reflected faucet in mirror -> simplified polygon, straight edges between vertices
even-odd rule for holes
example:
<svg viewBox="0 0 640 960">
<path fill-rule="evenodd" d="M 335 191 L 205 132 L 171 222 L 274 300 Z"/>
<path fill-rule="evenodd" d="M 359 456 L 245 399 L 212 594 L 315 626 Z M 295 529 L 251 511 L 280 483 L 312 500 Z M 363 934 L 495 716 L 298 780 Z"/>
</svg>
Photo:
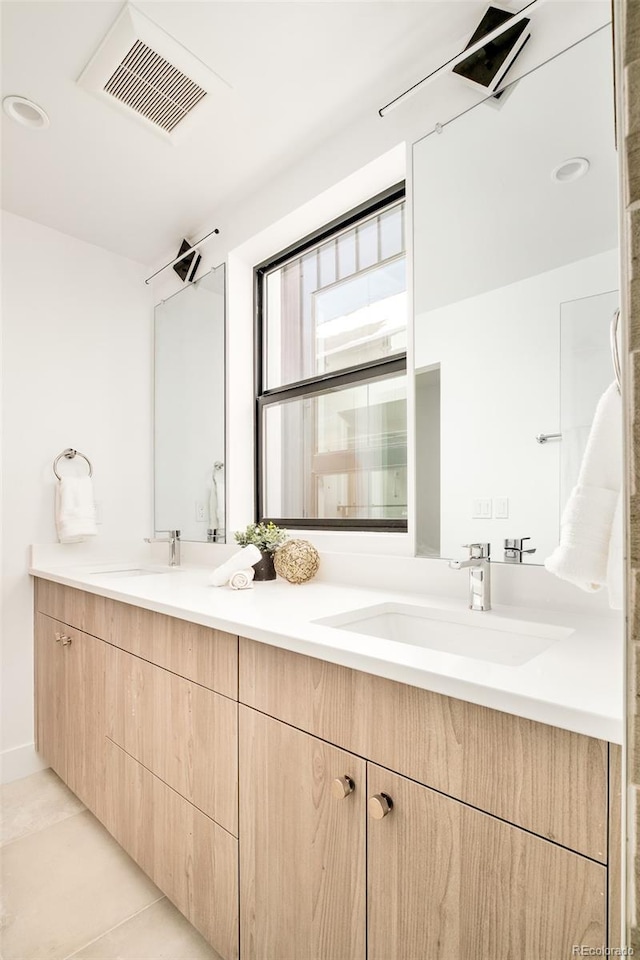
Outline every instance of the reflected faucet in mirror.
<svg viewBox="0 0 640 960">
<path fill-rule="evenodd" d="M 475 543 L 462 545 L 470 550 L 469 560 L 449 560 L 449 567 L 454 570 L 469 568 L 469 609 L 479 611 L 487 611 L 491 609 L 490 570 L 490 543 Z"/>
<path fill-rule="evenodd" d="M 504 558 L 505 562 L 518 563 L 523 563 L 523 555 L 536 553 L 536 548 L 532 548 L 524 549 L 525 542 L 530 540 L 530 537 L 522 538 L 506 538 L 504 541 Z"/>
</svg>

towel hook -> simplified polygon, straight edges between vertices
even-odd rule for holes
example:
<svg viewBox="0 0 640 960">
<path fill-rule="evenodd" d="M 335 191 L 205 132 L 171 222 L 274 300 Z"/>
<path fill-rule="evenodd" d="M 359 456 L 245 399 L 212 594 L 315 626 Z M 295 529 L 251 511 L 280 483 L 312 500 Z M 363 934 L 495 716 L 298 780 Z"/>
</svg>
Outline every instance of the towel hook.
<svg viewBox="0 0 640 960">
<path fill-rule="evenodd" d="M 610 327 L 610 344 L 613 364 L 618 393 L 621 394 L 621 368 L 617 335 L 620 316 L 620 308 L 616 308 L 612 317 Z"/>
<path fill-rule="evenodd" d="M 72 448 L 67 448 L 54 459 L 53 466 L 53 472 L 58 480 L 62 480 L 62 478 L 59 474 L 56 468 L 59 461 L 63 458 L 72 459 L 78 456 L 85 460 L 88 466 L 90 479 L 93 476 L 92 465 L 88 457 L 80 452 Z"/>
</svg>

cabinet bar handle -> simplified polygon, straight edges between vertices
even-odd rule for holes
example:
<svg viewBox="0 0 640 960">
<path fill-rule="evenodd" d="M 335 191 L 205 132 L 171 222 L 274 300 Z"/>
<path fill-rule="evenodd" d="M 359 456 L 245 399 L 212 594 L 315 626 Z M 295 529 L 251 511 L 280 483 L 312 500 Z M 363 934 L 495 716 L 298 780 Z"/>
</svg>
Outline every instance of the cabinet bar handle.
<svg viewBox="0 0 640 960">
<path fill-rule="evenodd" d="M 331 791 L 334 797 L 339 800 L 343 800 L 355 790 L 355 782 L 347 775 L 346 775 L 333 779 L 331 786 Z"/>
<path fill-rule="evenodd" d="M 390 796 L 384 793 L 380 793 L 370 798 L 368 802 L 368 807 L 370 815 L 373 819 L 380 820 L 382 819 L 390 813 L 393 807 L 393 802 Z"/>
</svg>

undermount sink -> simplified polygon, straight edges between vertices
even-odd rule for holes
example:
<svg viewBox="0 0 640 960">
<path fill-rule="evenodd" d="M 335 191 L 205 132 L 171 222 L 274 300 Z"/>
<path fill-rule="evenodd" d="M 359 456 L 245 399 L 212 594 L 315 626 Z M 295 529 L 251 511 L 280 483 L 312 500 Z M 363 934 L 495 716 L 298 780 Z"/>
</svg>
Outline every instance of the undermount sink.
<svg viewBox="0 0 640 960">
<path fill-rule="evenodd" d="M 454 611 L 393 602 L 388 602 L 316 620 L 315 623 L 367 636 L 389 640 L 478 660 L 513 666 L 520 666 L 537 656 L 557 641 L 566 638 L 574 632 L 572 628 L 549 624 L 507 618 L 492 612 Z"/>
<path fill-rule="evenodd" d="M 160 574 L 174 574 L 182 571 L 180 567 L 159 567 L 130 567 L 103 569 L 99 569 L 87 571 L 88 574 L 94 576 L 122 578 L 150 576 L 154 576 Z"/>
</svg>

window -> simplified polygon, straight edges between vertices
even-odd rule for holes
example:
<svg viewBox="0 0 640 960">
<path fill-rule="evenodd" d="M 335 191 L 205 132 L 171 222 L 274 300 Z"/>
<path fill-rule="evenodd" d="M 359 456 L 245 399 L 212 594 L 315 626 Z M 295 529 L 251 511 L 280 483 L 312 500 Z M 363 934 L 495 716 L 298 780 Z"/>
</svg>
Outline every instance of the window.
<svg viewBox="0 0 640 960">
<path fill-rule="evenodd" d="M 407 530 L 407 463 L 406 362 L 407 318 L 404 185 L 399 185 L 256 268 L 257 332 L 257 383 L 258 515 L 292 527 Z"/>
</svg>

